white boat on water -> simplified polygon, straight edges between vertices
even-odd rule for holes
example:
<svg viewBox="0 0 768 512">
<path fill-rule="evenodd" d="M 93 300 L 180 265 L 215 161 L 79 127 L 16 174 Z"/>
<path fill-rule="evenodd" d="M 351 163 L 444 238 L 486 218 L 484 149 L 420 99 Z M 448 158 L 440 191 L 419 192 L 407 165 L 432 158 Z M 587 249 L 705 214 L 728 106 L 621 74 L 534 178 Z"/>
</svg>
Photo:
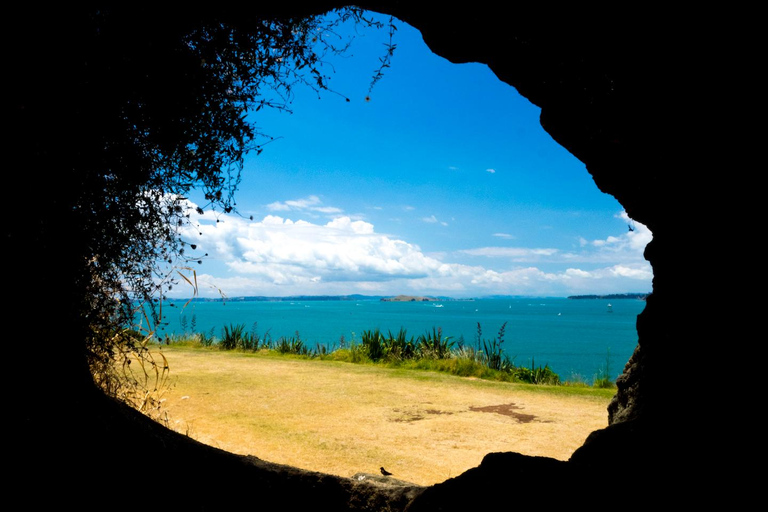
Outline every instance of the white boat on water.
<svg viewBox="0 0 768 512">
<path fill-rule="evenodd" d="M 607 306 L 607 312 L 612 312 L 612 305 L 609 303 Z"/>
</svg>

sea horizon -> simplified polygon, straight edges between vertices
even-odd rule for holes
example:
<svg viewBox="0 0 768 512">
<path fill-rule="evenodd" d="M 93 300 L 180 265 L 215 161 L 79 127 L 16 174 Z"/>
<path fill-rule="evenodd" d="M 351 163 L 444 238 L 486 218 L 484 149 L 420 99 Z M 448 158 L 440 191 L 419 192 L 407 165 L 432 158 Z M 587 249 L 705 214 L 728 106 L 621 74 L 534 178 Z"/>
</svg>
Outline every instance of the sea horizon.
<svg viewBox="0 0 768 512">
<path fill-rule="evenodd" d="M 534 299 L 538 298 L 571 299 L 591 298 L 632 299 L 649 296 L 652 292 L 627 292 L 625 293 L 593 294 L 558 295 L 519 294 L 515 295 L 485 295 L 458 297 L 431 294 L 419 295 L 404 294 L 390 295 L 343 294 L 339 295 L 315 295 L 305 294 L 279 296 L 265 295 L 251 295 L 208 297 L 164 297 L 164 302 L 211 302 L 272 300 L 276 301 L 295 300 L 299 299 L 306 300 L 378 300 L 403 296 L 424 297 L 438 299 L 444 301 L 458 301 L 496 299 Z"/>
</svg>

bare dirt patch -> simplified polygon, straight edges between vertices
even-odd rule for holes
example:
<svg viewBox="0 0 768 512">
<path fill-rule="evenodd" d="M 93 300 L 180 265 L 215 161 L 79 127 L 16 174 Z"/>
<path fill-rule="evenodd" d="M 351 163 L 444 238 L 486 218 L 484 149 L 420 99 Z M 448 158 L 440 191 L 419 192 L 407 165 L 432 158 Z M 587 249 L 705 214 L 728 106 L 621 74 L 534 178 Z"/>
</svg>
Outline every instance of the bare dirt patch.
<svg viewBox="0 0 768 512">
<path fill-rule="evenodd" d="M 523 408 L 512 403 L 507 404 L 495 405 L 480 407 L 472 406 L 468 407 L 470 411 L 479 412 L 495 413 L 515 418 L 520 423 L 529 423 L 534 421 L 545 422 L 550 422 L 546 420 L 539 420 L 534 414 L 526 414 L 518 412 L 517 411 Z"/>
</svg>

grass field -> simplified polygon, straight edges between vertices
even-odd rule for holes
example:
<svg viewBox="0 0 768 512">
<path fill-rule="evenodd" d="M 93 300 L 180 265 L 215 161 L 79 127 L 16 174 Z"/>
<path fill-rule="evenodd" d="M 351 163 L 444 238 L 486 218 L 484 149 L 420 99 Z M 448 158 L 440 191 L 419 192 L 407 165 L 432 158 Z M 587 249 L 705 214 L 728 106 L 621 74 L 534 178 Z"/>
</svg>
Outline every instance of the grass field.
<svg viewBox="0 0 768 512">
<path fill-rule="evenodd" d="M 438 483 L 478 465 L 487 452 L 511 451 L 566 460 L 592 431 L 607 426 L 607 406 L 614 391 L 602 389 L 540 386 L 485 381 L 429 372 L 259 354 L 195 349 L 169 346 L 162 349 L 169 363 L 172 387 L 164 396 L 171 427 L 204 443 L 237 453 L 254 455 L 264 460 L 347 477 L 359 472 L 377 472 L 382 465 L 397 478 L 423 485 Z"/>
</svg>

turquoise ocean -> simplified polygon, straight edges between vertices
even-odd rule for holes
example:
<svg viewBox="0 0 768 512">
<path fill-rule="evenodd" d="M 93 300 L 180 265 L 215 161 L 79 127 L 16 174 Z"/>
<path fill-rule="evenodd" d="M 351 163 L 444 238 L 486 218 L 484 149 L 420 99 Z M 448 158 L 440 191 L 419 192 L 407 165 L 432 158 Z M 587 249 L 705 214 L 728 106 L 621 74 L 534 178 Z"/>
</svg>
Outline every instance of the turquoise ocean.
<svg viewBox="0 0 768 512">
<path fill-rule="evenodd" d="M 608 365 L 609 375 L 614 378 L 622 372 L 637 343 L 636 320 L 646 303 L 638 299 L 509 298 L 499 299 L 451 300 L 435 302 L 385 302 L 378 300 L 243 301 L 239 300 L 217 301 L 174 302 L 163 306 L 163 323 L 157 331 L 157 336 L 178 335 L 188 332 L 205 332 L 220 337 L 224 326 L 243 324 L 248 332 L 257 331 L 261 337 L 268 333 L 272 340 L 299 335 L 308 345 L 323 344 L 330 348 L 339 346 L 342 335 L 345 342 L 359 341 L 363 331 L 377 328 L 386 333 L 406 329 L 408 336 L 418 336 L 439 327 L 445 335 L 469 345 L 476 342 L 479 322 L 485 340 L 495 338 L 506 321 L 503 348 L 517 366 L 542 366 L 546 364 L 563 379 L 572 380 L 579 377 L 589 382 Z"/>
</svg>

